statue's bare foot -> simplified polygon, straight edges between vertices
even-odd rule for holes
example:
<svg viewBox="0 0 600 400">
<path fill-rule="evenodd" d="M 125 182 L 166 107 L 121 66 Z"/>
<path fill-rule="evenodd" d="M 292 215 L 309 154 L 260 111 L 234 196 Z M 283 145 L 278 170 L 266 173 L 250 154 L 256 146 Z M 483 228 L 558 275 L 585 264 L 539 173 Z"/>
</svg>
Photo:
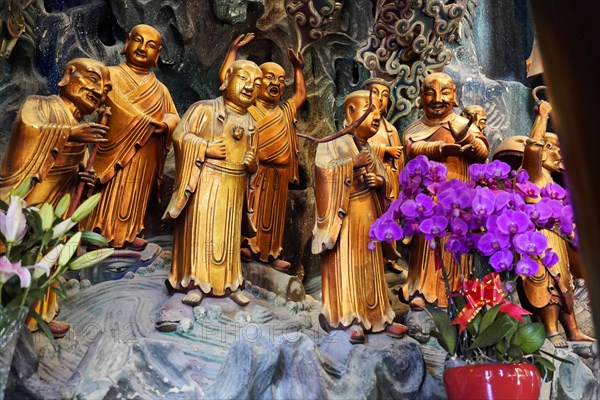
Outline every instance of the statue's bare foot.
<svg viewBox="0 0 600 400">
<path fill-rule="evenodd" d="M 291 264 L 288 262 L 284 260 L 280 259 L 275 259 L 271 264 L 272 267 L 277 270 L 283 272 L 288 272 L 290 268 Z"/>
<path fill-rule="evenodd" d="M 198 306 L 201 302 L 204 296 L 204 295 L 200 290 L 196 289 L 189 291 L 184 297 L 181 302 L 186 305 L 193 307 Z"/>
<path fill-rule="evenodd" d="M 54 338 L 57 339 L 64 337 L 69 330 L 71 326 L 67 323 L 62 321 L 54 320 L 48 323 L 48 327 Z"/>
<path fill-rule="evenodd" d="M 232 293 L 229 297 L 232 300 L 237 304 L 241 306 L 245 306 L 250 303 L 250 299 L 246 296 L 240 291 L 237 291 Z"/>
<path fill-rule="evenodd" d="M 365 343 L 366 340 L 365 335 L 363 328 L 359 325 L 351 325 L 353 326 L 349 327 L 347 331 L 349 335 L 349 341 L 353 344 L 360 344 Z"/>
<path fill-rule="evenodd" d="M 557 348 L 566 348 L 569 346 L 568 345 L 567 341 L 563 338 L 561 334 L 557 332 L 557 333 L 550 334 L 545 337 Z"/>
<path fill-rule="evenodd" d="M 424 309 L 426 305 L 425 300 L 422 295 L 415 295 L 409 304 L 411 309 L 414 311 L 419 311 Z"/>
<path fill-rule="evenodd" d="M 405 336 L 405 335 L 408 331 L 408 327 L 402 324 L 396 323 L 392 323 L 386 327 L 386 334 L 391 337 L 396 338 L 401 338 Z"/>
<path fill-rule="evenodd" d="M 569 341 L 581 341 L 594 342 L 597 340 L 596 339 L 584 334 L 578 329 L 577 328 L 574 332 L 568 333 L 567 332 L 567 337 Z"/>
<path fill-rule="evenodd" d="M 165 332 L 172 332 L 176 330 L 181 320 L 185 318 L 193 319 L 193 309 L 181 303 L 184 296 L 182 293 L 174 293 L 162 306 L 159 312 L 155 323 L 155 327 L 158 331 Z"/>
</svg>

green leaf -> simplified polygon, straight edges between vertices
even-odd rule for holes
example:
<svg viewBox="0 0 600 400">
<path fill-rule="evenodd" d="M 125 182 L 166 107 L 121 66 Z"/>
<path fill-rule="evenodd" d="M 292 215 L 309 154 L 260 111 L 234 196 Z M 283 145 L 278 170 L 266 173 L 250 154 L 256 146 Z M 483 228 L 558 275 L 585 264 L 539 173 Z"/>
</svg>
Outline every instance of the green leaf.
<svg viewBox="0 0 600 400">
<path fill-rule="evenodd" d="M 426 307 L 427 312 L 431 315 L 439 335 L 433 334 L 433 335 L 438 341 L 438 342 L 449 354 L 454 355 L 456 350 L 458 335 L 456 326 L 450 324 L 451 320 L 448 314 L 440 308 L 434 307 Z M 439 340 L 441 336 L 442 340 Z"/>
<path fill-rule="evenodd" d="M 101 234 L 91 231 L 83 231 L 82 234 L 81 241 L 88 244 L 98 246 L 108 246 L 108 242 L 106 240 Z"/>
<path fill-rule="evenodd" d="M 499 311 L 500 305 L 499 303 L 486 311 L 483 315 L 479 328 L 480 332 L 485 330 L 494 322 Z"/>
<path fill-rule="evenodd" d="M 511 318 L 507 314 L 503 314 L 495 320 L 488 328 L 479 332 L 479 333 L 469 348 L 469 350 L 480 348 L 486 348 L 489 346 L 495 345 L 497 343 L 504 337 L 506 333 L 510 328 L 512 324 Z"/>
<path fill-rule="evenodd" d="M 524 355 L 523 351 L 517 346 L 513 344 L 512 343 L 508 349 L 507 354 L 511 361 L 518 360 L 522 359 Z"/>
<path fill-rule="evenodd" d="M 554 354 L 548 352 L 544 350 L 540 349 L 539 352 L 549 356 L 559 361 L 570 364 L 573 364 L 573 362 L 569 360 L 558 356 Z"/>
<path fill-rule="evenodd" d="M 36 212 L 29 212 L 26 217 L 28 225 L 32 227 L 34 232 L 36 236 L 40 237 L 42 236 L 44 231 L 43 226 L 43 222 L 41 216 Z"/>
<path fill-rule="evenodd" d="M 552 381 L 554 372 L 556 368 L 553 363 L 543 357 L 534 355 L 535 365 L 539 372 L 543 382 L 547 382 Z"/>
<path fill-rule="evenodd" d="M 62 287 L 50 286 L 50 290 L 51 290 L 56 293 L 58 297 L 62 300 L 63 300 L 67 299 L 67 295 L 66 292 Z"/>
<path fill-rule="evenodd" d="M 512 344 L 518 346 L 522 350 L 524 354 L 532 354 L 538 351 L 544 343 L 545 337 L 545 331 L 544 327 L 541 323 L 537 322 L 535 323 L 521 325 L 514 334 L 511 341 Z"/>
<path fill-rule="evenodd" d="M 468 325 L 467 328 L 472 335 L 475 335 L 479 332 L 482 319 L 482 314 L 483 313 L 479 312 Z"/>
</svg>

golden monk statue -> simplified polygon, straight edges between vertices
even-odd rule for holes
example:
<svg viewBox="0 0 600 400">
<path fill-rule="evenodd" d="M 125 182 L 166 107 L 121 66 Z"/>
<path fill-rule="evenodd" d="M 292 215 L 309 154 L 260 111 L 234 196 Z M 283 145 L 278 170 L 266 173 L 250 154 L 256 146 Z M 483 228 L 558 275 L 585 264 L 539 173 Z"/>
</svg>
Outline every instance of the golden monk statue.
<svg viewBox="0 0 600 400">
<path fill-rule="evenodd" d="M 6 201 L 12 188 L 18 186 L 27 178 L 32 178 L 33 183 L 32 188 L 25 198 L 28 204 L 47 202 L 56 206 L 64 194 L 74 194 L 80 180 L 90 183 L 94 180 L 90 174 L 83 172 L 84 160 L 87 155 L 87 143 L 102 143 L 108 127 L 96 123 L 83 121 L 84 116 L 93 113 L 104 100 L 112 85 L 108 68 L 99 61 L 83 58 L 77 58 L 68 62 L 60 82 L 58 95 L 44 96 L 29 96 L 19 110 L 13 126 L 11 136 L 3 157 L 0 172 L 0 198 Z M 69 328 L 68 324 L 54 320 L 59 308 L 55 292 L 48 289 L 45 299 L 37 304 L 36 310 L 49 325 L 50 329 L 57 338 L 64 335 Z M 34 330 L 37 326 L 33 320 L 30 326 Z"/>
<path fill-rule="evenodd" d="M 170 293 L 185 292 L 182 303 L 191 306 L 199 305 L 204 296 L 221 297 L 228 296 L 242 306 L 250 301 L 241 291 L 243 284 L 240 249 L 242 233 L 249 238 L 256 233 L 248 216 L 247 197 L 250 175 L 257 171 L 256 153 L 257 143 L 252 117 L 247 110 L 255 102 L 261 84 L 262 74 L 258 66 L 251 61 L 239 60 L 229 64 L 221 89 L 223 96 L 216 99 L 196 102 L 186 112 L 173 135 L 176 166 L 176 176 L 174 192 L 163 218 L 176 218 L 175 223 L 171 274 L 166 283 Z"/>
<path fill-rule="evenodd" d="M 384 116 L 387 112 L 390 93 L 390 86 L 383 78 L 370 78 L 365 81 L 363 85 L 365 89 L 371 91 L 373 96 L 379 100 L 380 108 L 380 124 L 379 129 L 375 135 L 368 139 L 368 141 L 373 151 L 383 163 L 389 178 L 388 190 L 389 190 L 388 196 L 392 201 L 397 199 L 400 187 L 399 178 L 400 172 L 404 164 L 404 160 L 403 149 L 397 129 Z M 401 267 L 397 265 L 396 260 L 386 260 L 385 264 L 387 268 L 395 272 L 402 273 L 403 271 Z"/>
<path fill-rule="evenodd" d="M 302 70 L 304 63 L 302 55 L 288 48 L 288 56 L 294 68 L 295 94 L 289 100 L 281 101 L 285 84 L 286 72 L 278 63 L 266 62 L 260 65 L 263 76 L 256 103 L 247 110 L 253 118 L 258 138 L 258 157 L 259 165 L 257 173 L 252 177 L 249 203 L 252 210 L 252 221 L 257 230 L 256 236 L 247 239 L 249 248 L 241 249 L 245 260 L 255 258 L 264 263 L 270 263 L 276 270 L 289 271 L 290 263 L 282 259 L 282 243 L 285 225 L 289 183 L 298 182 L 298 142 L 296 122 L 298 110 L 306 99 L 306 90 Z M 236 58 L 239 48 L 248 43 L 254 36 L 250 33 L 238 37 L 231 45 L 220 72 L 220 80 L 223 81 L 225 72 L 232 61 Z"/>
<path fill-rule="evenodd" d="M 487 115 L 485 111 L 482 106 L 478 105 L 469 105 L 464 107 L 460 114 L 461 116 L 466 118 L 481 131 L 481 133 L 485 134 L 485 129 L 487 125 Z"/>
<path fill-rule="evenodd" d="M 385 168 L 367 142 L 378 130 L 381 122 L 378 99 L 373 98 L 375 109 L 354 129 L 354 136 L 345 135 L 329 142 L 318 144 L 315 163 L 316 183 L 316 224 L 313 232 L 312 253 L 321 255 L 322 281 L 322 312 L 319 317 L 321 327 L 325 330 L 338 329 L 348 330 L 351 343 L 365 343 L 365 331 L 376 332 L 386 331 L 390 336 L 399 337 L 406 333 L 407 327 L 393 322 L 395 315 L 388 298 L 386 281 L 384 275 L 384 250 L 396 253 L 394 248 L 377 243 L 371 252 L 368 248 L 370 240 L 369 229 L 376 219 L 382 214 L 389 181 Z M 346 126 L 358 119 L 369 110 L 369 91 L 359 90 L 349 94 L 343 102 Z"/>
<path fill-rule="evenodd" d="M 404 132 L 404 142 L 407 158 L 411 159 L 422 154 L 432 160 L 444 163 L 448 170 L 448 179 L 456 178 L 462 180 L 468 180 L 468 168 L 471 163 L 485 163 L 489 152 L 488 142 L 479 129 L 467 119 L 455 113 L 452 108 L 458 105 L 456 99 L 456 89 L 451 77 L 443 73 L 432 73 L 425 78 L 421 85 L 421 105 L 425 113 L 420 119 L 407 127 Z M 409 303 L 413 309 L 422 309 L 427 303 L 445 307 L 448 303 L 441 270 L 436 268 L 434 252 L 430 250 L 428 242 L 418 236 L 412 244 L 407 282 L 403 289 L 403 296 Z M 469 276 L 472 268 L 471 260 L 463 259 L 459 265 L 454 260 L 450 252 L 442 251 L 444 263 L 448 273 L 451 291 L 459 290 L 461 276 Z M 442 240 L 442 246 L 446 241 Z"/>
<path fill-rule="evenodd" d="M 127 247 L 133 250 L 143 250 L 147 243 L 140 235 L 144 228 L 144 219 L 149 199 L 153 188 L 159 193 L 158 186 L 162 177 L 162 172 L 171 141 L 171 135 L 180 119 L 168 90 L 156 77 L 151 68 L 157 64 L 161 48 L 161 34 L 149 25 L 137 25 L 131 31 L 121 53 L 125 55 L 126 61 L 121 65 L 109 67 L 115 89 L 110 93 L 106 103 L 111 107 L 110 129 L 107 136 L 108 142 L 101 144 L 94 162 L 94 169 L 101 185 L 102 197 L 92 214 L 84 221 L 84 229 L 100 231 L 112 247 L 119 248 Z"/>
<path fill-rule="evenodd" d="M 521 294 L 525 297 L 524 301 L 539 318 L 545 327 L 547 337 L 556 347 L 565 348 L 569 345 L 559 332 L 558 323 L 562 324 L 568 340 L 575 341 L 594 341 L 594 339 L 582 333 L 578 327 L 573 307 L 573 285 L 570 265 L 574 259 L 568 249 L 569 244 L 557 234 L 548 230 L 543 231 L 548 240 L 548 245 L 558 256 L 559 262 L 550 268 L 545 268 L 542 264 L 535 275 L 521 280 Z M 546 131 L 548 118 L 552 109 L 551 104 L 541 99 L 538 104 L 537 115 L 534 121 L 529 138 L 525 142 L 518 136 L 507 141 L 513 145 L 499 147 L 494 156 L 499 159 L 503 160 L 503 152 L 509 155 L 511 151 L 520 150 L 523 155 L 522 168 L 526 170 L 532 183 L 541 188 L 554 181 L 552 174 L 564 172 L 563 160 L 560 151 L 560 146 L 557 135 Z"/>
</svg>

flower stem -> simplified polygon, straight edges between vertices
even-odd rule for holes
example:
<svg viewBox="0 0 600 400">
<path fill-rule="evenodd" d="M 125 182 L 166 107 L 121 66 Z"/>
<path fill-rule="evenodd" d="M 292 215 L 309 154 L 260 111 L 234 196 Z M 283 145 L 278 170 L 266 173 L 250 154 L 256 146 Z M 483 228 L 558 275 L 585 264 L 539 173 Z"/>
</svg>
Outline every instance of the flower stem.
<svg viewBox="0 0 600 400">
<path fill-rule="evenodd" d="M 435 240 L 436 247 L 435 245 L 435 254 L 438 259 L 440 264 L 446 292 L 446 295 L 448 299 L 448 313 L 451 319 L 456 318 L 457 314 L 457 310 L 456 305 L 454 300 L 451 296 L 451 292 L 448 275 L 445 266 L 442 255 L 441 248 L 441 242 L 437 237 Z"/>
</svg>

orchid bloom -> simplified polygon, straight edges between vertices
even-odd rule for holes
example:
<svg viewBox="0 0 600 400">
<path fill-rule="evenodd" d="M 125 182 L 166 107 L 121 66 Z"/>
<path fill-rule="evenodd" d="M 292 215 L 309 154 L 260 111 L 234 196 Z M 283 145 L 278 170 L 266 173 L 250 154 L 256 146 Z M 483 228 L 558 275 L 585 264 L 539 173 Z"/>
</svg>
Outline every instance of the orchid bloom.
<svg viewBox="0 0 600 400">
<path fill-rule="evenodd" d="M 4 237 L 7 244 L 14 245 L 20 244 L 27 230 L 26 220 L 23 214 L 23 208 L 27 207 L 24 200 L 18 196 L 10 195 L 10 203 L 6 214 L 0 211 L 0 230 Z"/>
</svg>

